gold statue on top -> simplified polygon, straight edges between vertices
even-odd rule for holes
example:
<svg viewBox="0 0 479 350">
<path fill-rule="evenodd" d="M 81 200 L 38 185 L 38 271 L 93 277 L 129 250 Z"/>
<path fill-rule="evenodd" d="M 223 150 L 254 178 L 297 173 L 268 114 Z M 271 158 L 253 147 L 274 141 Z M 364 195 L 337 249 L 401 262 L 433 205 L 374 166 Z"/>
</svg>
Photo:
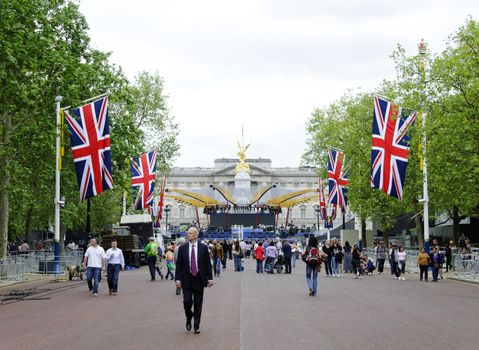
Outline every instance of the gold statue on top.
<svg viewBox="0 0 479 350">
<path fill-rule="evenodd" d="M 237 154 L 239 158 L 240 162 L 236 165 L 236 173 L 241 173 L 239 172 L 243 171 L 248 174 L 249 174 L 250 170 L 249 164 L 245 162 L 246 156 L 246 152 L 249 147 L 251 143 L 246 146 L 241 145 L 238 141 L 238 144 L 239 150 Z"/>
</svg>

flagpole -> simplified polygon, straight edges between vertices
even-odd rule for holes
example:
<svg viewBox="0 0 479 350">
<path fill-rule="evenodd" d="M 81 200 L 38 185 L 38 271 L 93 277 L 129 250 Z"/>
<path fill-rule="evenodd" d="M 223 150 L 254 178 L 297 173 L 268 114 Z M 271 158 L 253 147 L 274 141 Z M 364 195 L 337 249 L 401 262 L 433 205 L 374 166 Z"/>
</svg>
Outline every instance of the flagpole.
<svg viewBox="0 0 479 350">
<path fill-rule="evenodd" d="M 111 93 L 112 92 L 108 91 L 104 93 L 88 99 L 84 100 L 80 102 L 79 101 L 79 105 L 81 105 L 101 98 L 111 94 Z M 72 107 L 70 106 L 69 106 L 62 108 L 65 110 L 67 110 Z M 60 97 L 61 99 L 61 96 Z"/>
<path fill-rule="evenodd" d="M 422 199 L 424 207 L 423 217 L 424 225 L 424 247 L 426 252 L 429 253 L 430 249 L 429 242 L 429 211 L 428 204 L 429 200 L 428 195 L 428 180 L 427 169 L 426 146 L 427 142 L 426 129 L 426 117 L 425 102 L 423 105 L 422 121 L 423 137 L 422 141 L 423 163 L 423 197 Z M 422 69 L 423 84 L 423 88 L 425 88 L 425 68 L 424 57 L 427 52 L 427 45 L 422 38 L 422 40 L 418 45 L 419 53 L 423 59 L 421 63 Z M 427 94 L 423 90 L 423 95 Z"/>
<path fill-rule="evenodd" d="M 59 273 L 61 269 L 60 268 L 60 221 L 61 219 L 60 214 L 61 206 L 65 204 L 60 199 L 60 144 L 61 131 L 60 128 L 61 118 L 60 114 L 61 112 L 60 108 L 60 104 L 62 100 L 62 96 L 55 96 L 56 108 L 56 161 L 55 184 L 55 219 L 54 232 L 55 246 L 54 265 L 53 269 L 55 273 Z"/>
</svg>

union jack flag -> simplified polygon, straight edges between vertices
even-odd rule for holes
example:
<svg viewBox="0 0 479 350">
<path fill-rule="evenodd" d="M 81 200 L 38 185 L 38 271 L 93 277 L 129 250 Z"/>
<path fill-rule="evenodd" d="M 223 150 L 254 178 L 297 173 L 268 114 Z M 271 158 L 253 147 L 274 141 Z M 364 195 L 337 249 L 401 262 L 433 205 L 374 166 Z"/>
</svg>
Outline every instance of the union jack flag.
<svg viewBox="0 0 479 350">
<path fill-rule="evenodd" d="M 137 197 L 135 201 L 134 208 L 138 210 L 147 208 L 152 203 L 154 196 L 154 184 L 156 176 L 156 158 L 157 152 L 156 150 L 152 150 L 133 160 L 131 164 L 132 180 L 132 187 L 137 189 Z"/>
<path fill-rule="evenodd" d="M 325 220 L 327 219 L 327 215 L 326 202 L 325 200 L 323 186 L 322 181 L 323 180 L 319 179 L 319 206 L 321 219 Z"/>
<path fill-rule="evenodd" d="M 328 152 L 329 156 L 328 167 L 329 199 L 329 203 L 337 205 L 341 208 L 342 211 L 345 211 L 347 202 L 347 186 L 350 184 L 343 170 L 343 158 L 344 160 L 343 152 L 336 150 L 329 150 Z"/>
<path fill-rule="evenodd" d="M 71 114 L 65 110 L 65 116 L 69 126 L 71 133 L 70 137 L 74 162 L 80 191 L 80 199 L 82 200 L 99 194 L 106 190 L 113 188 L 113 182 L 111 174 L 111 165 L 110 142 L 108 114 L 108 95 L 106 97 L 85 105 L 74 110 Z"/>
<path fill-rule="evenodd" d="M 376 97 L 374 99 L 374 113 L 372 129 L 372 146 L 371 169 L 371 187 L 380 189 L 389 195 L 397 198 L 402 199 L 403 195 L 403 187 L 410 149 L 409 144 L 411 136 L 408 132 L 409 127 L 413 124 L 417 116 L 416 112 L 404 110 L 400 106 L 393 104 L 386 100 Z"/>
</svg>

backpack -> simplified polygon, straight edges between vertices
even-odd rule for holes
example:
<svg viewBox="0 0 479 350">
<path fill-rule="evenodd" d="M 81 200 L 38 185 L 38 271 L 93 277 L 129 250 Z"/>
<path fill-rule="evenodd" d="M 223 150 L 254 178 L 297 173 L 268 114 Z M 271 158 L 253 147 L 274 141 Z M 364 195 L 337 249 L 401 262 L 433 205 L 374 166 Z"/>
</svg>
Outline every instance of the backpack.
<svg viewBox="0 0 479 350">
<path fill-rule="evenodd" d="M 313 247 L 314 248 L 309 249 L 309 251 L 306 258 L 306 263 L 310 265 L 317 265 L 320 263 L 320 259 L 318 257 L 318 252 L 317 248 Z"/>
<path fill-rule="evenodd" d="M 418 259 L 419 261 L 419 265 L 422 266 L 428 266 L 429 264 L 429 256 L 426 254 L 420 254 Z"/>
</svg>

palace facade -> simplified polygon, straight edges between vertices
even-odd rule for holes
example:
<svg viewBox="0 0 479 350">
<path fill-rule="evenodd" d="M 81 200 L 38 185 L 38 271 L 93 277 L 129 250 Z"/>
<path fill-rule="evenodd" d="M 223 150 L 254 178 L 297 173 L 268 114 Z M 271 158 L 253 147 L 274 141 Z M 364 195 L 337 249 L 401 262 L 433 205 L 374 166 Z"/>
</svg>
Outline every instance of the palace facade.
<svg viewBox="0 0 479 350">
<path fill-rule="evenodd" d="M 258 204 L 264 203 L 270 199 L 286 193 L 306 189 L 318 189 L 318 170 L 314 167 L 273 167 L 271 159 L 257 158 L 256 159 L 245 159 L 250 168 L 251 186 L 251 198 L 262 188 L 275 184 L 276 188 L 271 189 L 261 199 Z M 218 192 L 211 189 L 210 185 L 224 189 L 234 196 L 235 188 L 236 165 L 238 164 L 238 159 L 230 158 L 215 159 L 213 167 L 172 167 L 167 179 L 167 188 L 185 190 L 209 196 L 223 203 L 227 202 Z M 288 223 L 300 227 L 317 227 L 317 213 L 315 209 L 318 205 L 318 201 L 313 201 L 290 208 Z M 196 221 L 196 208 L 180 203 L 165 197 L 165 204 L 170 208 L 168 222 L 172 226 L 178 226 Z M 199 212 L 200 226 L 207 227 L 207 218 L 200 207 Z M 278 227 L 284 226 L 286 222 L 286 208 L 278 217 Z M 324 226 L 321 219 L 320 226 Z"/>
</svg>

